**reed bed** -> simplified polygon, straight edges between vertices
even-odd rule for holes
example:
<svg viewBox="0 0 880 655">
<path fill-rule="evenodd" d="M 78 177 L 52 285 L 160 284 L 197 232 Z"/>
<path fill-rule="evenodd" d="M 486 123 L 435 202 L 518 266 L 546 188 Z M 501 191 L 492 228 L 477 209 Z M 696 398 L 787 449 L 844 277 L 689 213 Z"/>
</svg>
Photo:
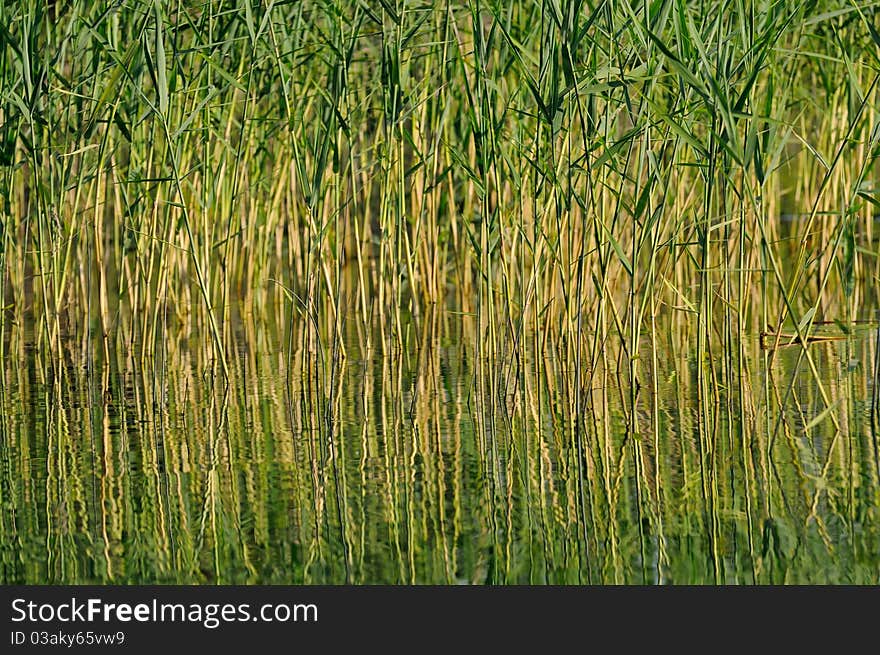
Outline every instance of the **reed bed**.
<svg viewBox="0 0 880 655">
<path fill-rule="evenodd" d="M 878 201 L 880 39 L 876 2 L 490 0 L 311 0 L 307 2 L 22 2 L 0 5 L 0 441 L 3 581 L 444 582 L 877 582 L 878 476 L 875 315 L 880 263 L 874 232 Z"/>
</svg>

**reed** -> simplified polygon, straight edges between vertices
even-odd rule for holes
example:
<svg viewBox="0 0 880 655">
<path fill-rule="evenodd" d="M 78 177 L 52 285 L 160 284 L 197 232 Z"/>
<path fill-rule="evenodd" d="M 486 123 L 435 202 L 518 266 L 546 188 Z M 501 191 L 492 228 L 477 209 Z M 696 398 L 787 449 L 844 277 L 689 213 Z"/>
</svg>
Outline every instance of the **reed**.
<svg viewBox="0 0 880 655">
<path fill-rule="evenodd" d="M 861 321 L 875 319 L 880 263 L 875 236 L 880 145 L 876 2 L 498 0 L 360 0 L 66 3 L 24 1 L 0 5 L 0 344 L 4 501 L 27 510 L 24 521 L 3 514 L 4 580 L 283 580 L 282 562 L 296 562 L 296 580 L 558 582 L 705 580 L 758 582 L 812 581 L 818 558 L 850 537 L 849 579 L 864 579 L 877 563 L 866 555 L 876 537 L 877 447 L 862 413 L 877 355 Z M 39 542 L 42 534 L 52 556 L 44 569 L 28 569 L 18 555 Z M 39 493 L 27 485 L 32 457 L 48 458 Z M 837 354 L 860 364 L 840 377 L 828 368 Z M 112 549 L 132 534 L 144 535 L 124 557 Z M 133 456 L 144 476 L 123 473 Z"/>
</svg>

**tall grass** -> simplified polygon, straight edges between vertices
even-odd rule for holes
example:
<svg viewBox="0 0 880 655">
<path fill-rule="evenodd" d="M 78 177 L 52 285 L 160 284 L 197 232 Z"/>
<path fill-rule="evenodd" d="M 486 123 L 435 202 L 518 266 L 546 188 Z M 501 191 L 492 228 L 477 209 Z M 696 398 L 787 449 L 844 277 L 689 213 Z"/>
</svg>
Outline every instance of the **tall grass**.
<svg viewBox="0 0 880 655">
<path fill-rule="evenodd" d="M 878 265 L 871 243 L 875 191 L 877 38 L 872 4 L 687 2 L 381 3 L 376 9 L 359 2 L 263 3 L 17 3 L 3 8 L 2 100 L 4 333 L 31 320 L 43 347 L 57 350 L 63 335 L 98 333 L 112 346 L 154 352 L 170 322 L 203 329 L 205 345 L 221 365 L 230 347 L 229 318 L 240 307 L 257 321 L 276 302 L 290 302 L 292 319 L 330 310 L 336 322 L 386 316 L 382 324 L 400 336 L 402 310 L 419 317 L 429 304 L 449 302 L 479 312 L 488 336 L 485 355 L 497 354 L 502 340 L 522 344 L 525 327 L 549 329 L 583 363 L 611 338 L 627 347 L 631 384 L 637 378 L 639 337 L 659 315 L 686 311 L 699 350 L 730 349 L 738 334 L 788 322 L 796 329 L 823 317 L 852 319 Z M 782 234 L 781 215 L 805 216 Z M 342 286 L 347 268 L 355 270 L 353 285 Z"/>
<path fill-rule="evenodd" d="M 507 530 L 515 523 L 503 499 L 522 479 L 529 512 L 571 511 L 565 541 L 542 543 L 543 553 L 612 550 L 606 569 L 588 571 L 592 579 L 630 579 L 616 549 L 637 533 L 643 559 L 672 563 L 664 534 L 686 535 L 693 519 L 710 539 L 707 552 L 715 580 L 725 579 L 723 512 L 746 512 L 750 550 L 769 538 L 751 520 L 773 514 L 774 490 L 762 491 L 778 445 L 827 429 L 837 449 L 851 429 L 853 407 L 817 361 L 813 335 L 828 322 L 849 335 L 857 320 L 874 319 L 880 263 L 874 234 L 878 200 L 878 3 L 756 1 L 496 0 L 312 0 L 308 2 L 21 2 L 0 4 L 0 347 L 3 357 L 38 359 L 37 377 L 52 387 L 65 363 L 85 366 L 92 384 L 120 356 L 116 368 L 151 375 L 154 400 L 179 368 L 195 363 L 220 386 L 238 374 L 241 351 L 260 338 L 289 382 L 287 404 L 321 420 L 310 424 L 322 437 L 308 444 L 314 503 L 343 517 L 367 512 L 349 497 L 352 453 L 339 433 L 340 399 L 353 397 L 344 372 L 356 361 L 387 358 L 364 384 L 399 386 L 381 417 L 399 441 L 382 443 L 389 461 L 418 447 L 445 463 L 444 428 L 417 421 L 418 384 L 438 373 L 403 374 L 414 366 L 436 367 L 438 345 L 460 337 L 469 386 L 458 398 L 468 410 L 487 503 L 493 566 L 515 559 Z M 401 579 L 417 579 L 410 506 L 390 510 Z M 192 419 L 209 436 L 230 433 L 237 397 L 208 395 L 210 412 Z M 349 520 L 338 521 L 347 575 L 354 576 L 369 539 Z M 218 533 L 216 488 L 197 524 L 176 527 L 195 539 Z M 662 398 L 679 384 L 695 413 L 675 429 Z M 624 520 L 600 524 L 631 499 L 639 513 L 634 534 Z M 549 461 L 564 468 L 564 494 L 542 477 Z M 745 507 L 724 507 L 726 485 L 744 485 Z M 387 481 L 390 504 L 406 486 L 403 470 Z M 323 561 L 320 519 L 311 516 L 316 539 L 310 561 Z M 798 425 L 789 408 L 801 407 L 807 387 L 812 410 Z M 671 452 L 679 453 L 684 481 L 664 469 Z M 331 485 L 318 481 L 320 465 L 339 462 Z M 835 468 L 831 456 L 804 476 L 827 477 Z M 459 493 L 437 472 L 435 493 Z M 773 373 L 780 357 L 794 357 L 788 374 Z M 669 496 L 680 481 L 688 488 L 681 502 Z M 448 554 L 461 533 L 443 532 Z M 736 479 L 720 468 L 737 456 Z M 814 508 L 831 497 L 826 490 L 810 500 Z M 547 451 L 546 430 L 562 439 Z M 446 514 L 431 519 L 448 530 Z"/>
</svg>

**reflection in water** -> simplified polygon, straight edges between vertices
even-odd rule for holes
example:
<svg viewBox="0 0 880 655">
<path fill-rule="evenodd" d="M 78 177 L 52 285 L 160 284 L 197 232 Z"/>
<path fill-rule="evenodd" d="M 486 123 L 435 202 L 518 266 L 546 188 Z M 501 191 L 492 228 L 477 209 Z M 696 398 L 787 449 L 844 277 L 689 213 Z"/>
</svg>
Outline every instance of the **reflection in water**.
<svg viewBox="0 0 880 655">
<path fill-rule="evenodd" d="M 656 379 L 641 379 L 636 400 L 617 378 L 617 354 L 603 353 L 584 381 L 573 378 L 565 357 L 523 346 L 481 364 L 473 320 L 466 315 L 441 313 L 413 322 L 401 345 L 377 334 L 368 350 L 353 332 L 343 349 L 295 333 L 290 340 L 243 333 L 228 386 L 179 341 L 163 362 L 129 356 L 81 361 L 72 345 L 64 361 L 48 362 L 21 343 L 11 343 L 3 366 L 0 402 L 0 569 L 3 583 L 753 583 L 877 583 L 880 570 L 880 532 L 877 446 L 870 422 L 874 342 L 870 329 L 809 347 L 823 384 L 806 374 L 801 347 L 780 350 L 771 363 L 756 341 L 746 344 L 742 393 L 725 393 L 724 381 L 735 372 L 722 361 L 715 396 L 700 398 L 696 363 L 673 341 L 656 352 Z"/>
</svg>

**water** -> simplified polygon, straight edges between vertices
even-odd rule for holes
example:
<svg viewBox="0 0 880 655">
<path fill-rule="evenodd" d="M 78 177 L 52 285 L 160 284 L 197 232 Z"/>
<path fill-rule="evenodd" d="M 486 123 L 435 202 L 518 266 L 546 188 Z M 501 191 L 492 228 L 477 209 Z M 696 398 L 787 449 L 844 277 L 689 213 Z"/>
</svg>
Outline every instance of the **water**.
<svg viewBox="0 0 880 655">
<path fill-rule="evenodd" d="M 75 339 L 56 357 L 35 351 L 24 337 L 7 344 L 0 396 L 0 577 L 3 583 L 441 583 L 870 583 L 880 580 L 880 494 L 877 441 L 871 422 L 875 344 L 874 329 L 856 329 L 844 338 L 808 346 L 819 376 L 813 376 L 799 346 L 764 352 L 756 335 L 744 344 L 743 385 L 736 385 L 735 366 L 721 360 L 704 369 L 672 325 L 657 340 L 657 375 L 652 375 L 650 339 L 645 338 L 634 414 L 628 411 L 632 398 L 617 352 L 607 351 L 576 376 L 570 359 L 551 348 L 537 356 L 532 338 L 517 351 L 510 343 L 489 363 L 478 358 L 476 322 L 466 314 L 438 312 L 439 316 L 411 321 L 400 342 L 376 329 L 367 349 L 363 330 L 346 329 L 345 354 L 329 340 L 310 343 L 297 331 L 289 354 L 286 338 L 245 331 L 240 334 L 228 385 L 212 373 L 195 340 L 171 339 L 160 360 L 142 360 L 134 354 L 85 347 Z M 699 370 L 714 374 L 710 397 L 700 398 Z"/>
</svg>

